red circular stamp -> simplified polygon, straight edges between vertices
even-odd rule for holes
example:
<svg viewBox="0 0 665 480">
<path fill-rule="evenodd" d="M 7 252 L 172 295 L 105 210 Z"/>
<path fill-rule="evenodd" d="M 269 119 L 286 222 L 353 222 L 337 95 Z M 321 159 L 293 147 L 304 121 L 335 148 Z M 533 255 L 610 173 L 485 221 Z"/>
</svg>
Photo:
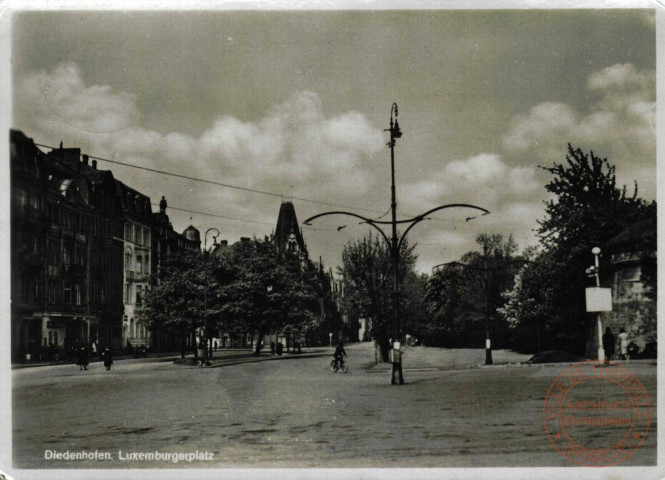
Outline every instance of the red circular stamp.
<svg viewBox="0 0 665 480">
<path fill-rule="evenodd" d="M 648 433 L 651 420 L 651 405 L 649 395 L 640 380 L 628 369 L 621 365 L 594 361 L 586 361 L 571 366 L 563 371 L 552 383 L 544 400 L 543 413 L 543 425 L 551 443 L 562 456 L 579 465 L 593 467 L 613 466 L 625 461 L 641 447 Z"/>
</svg>

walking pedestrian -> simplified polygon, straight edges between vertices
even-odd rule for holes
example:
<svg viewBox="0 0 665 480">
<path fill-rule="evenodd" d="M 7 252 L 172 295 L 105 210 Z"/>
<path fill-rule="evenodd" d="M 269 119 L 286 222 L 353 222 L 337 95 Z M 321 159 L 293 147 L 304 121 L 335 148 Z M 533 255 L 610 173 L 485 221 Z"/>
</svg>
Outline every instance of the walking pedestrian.
<svg viewBox="0 0 665 480">
<path fill-rule="evenodd" d="M 103 357 L 105 369 L 109 372 L 111 370 L 111 366 L 113 363 L 112 353 L 108 345 L 107 345 L 103 351 L 102 350 L 101 356 Z"/>
<path fill-rule="evenodd" d="M 274 341 L 271 341 L 270 344 L 270 350 L 271 356 L 275 356 L 276 350 L 276 346 Z"/>
<path fill-rule="evenodd" d="M 283 345 L 281 341 L 278 341 L 277 345 L 276 346 L 276 353 L 279 357 L 280 356 L 283 354 Z"/>
<path fill-rule="evenodd" d="M 614 356 L 615 350 L 615 338 L 610 328 L 611 327 L 606 327 L 605 333 L 603 334 L 602 339 L 603 348 L 605 352 L 605 363 L 609 363 L 609 360 Z"/>
<path fill-rule="evenodd" d="M 622 327 L 618 336 L 619 337 L 621 358 L 624 360 L 629 360 L 628 345 L 629 345 L 628 334 Z"/>
</svg>

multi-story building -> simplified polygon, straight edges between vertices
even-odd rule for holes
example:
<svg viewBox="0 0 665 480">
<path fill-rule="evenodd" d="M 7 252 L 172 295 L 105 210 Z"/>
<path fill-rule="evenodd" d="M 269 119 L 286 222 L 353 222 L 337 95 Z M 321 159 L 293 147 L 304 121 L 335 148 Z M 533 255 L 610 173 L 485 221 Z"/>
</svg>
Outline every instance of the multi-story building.
<svg viewBox="0 0 665 480">
<path fill-rule="evenodd" d="M 166 212 L 168 205 L 166 199 L 162 197 L 159 204 L 159 212 L 153 214 L 152 247 L 152 280 L 151 285 L 159 285 L 159 269 L 166 258 L 184 251 L 199 251 L 201 242 L 199 232 L 195 227 L 191 226 L 182 234 L 175 231 Z M 178 350 L 179 346 L 179 337 L 161 328 L 153 327 L 149 332 L 149 347 L 154 351 Z"/>
<path fill-rule="evenodd" d="M 97 172 L 95 163 L 89 165 L 87 156 L 81 157 L 79 149 L 57 148 L 46 154 L 38 149 L 34 142 L 19 131 L 10 131 L 11 208 L 11 288 L 12 358 L 27 360 L 42 357 L 55 350 L 63 351 L 80 342 L 119 342 L 120 298 L 121 245 L 115 238 L 121 225 L 111 172 Z"/>
<path fill-rule="evenodd" d="M 149 197 L 129 187 L 122 182 L 116 181 L 116 187 L 121 200 L 123 216 L 123 255 L 124 259 L 123 284 L 123 296 L 124 312 L 122 326 L 122 338 L 124 347 L 131 347 L 145 346 L 149 345 L 148 330 L 140 317 L 143 312 L 145 294 L 149 287 L 151 281 L 152 265 L 151 261 L 152 249 L 152 211 Z"/>
</svg>

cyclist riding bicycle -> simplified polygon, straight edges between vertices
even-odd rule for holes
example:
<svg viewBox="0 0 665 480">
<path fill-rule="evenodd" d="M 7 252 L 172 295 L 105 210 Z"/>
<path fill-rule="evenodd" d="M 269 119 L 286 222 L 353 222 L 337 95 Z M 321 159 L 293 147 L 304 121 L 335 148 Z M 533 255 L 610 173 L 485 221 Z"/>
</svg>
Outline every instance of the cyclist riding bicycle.
<svg viewBox="0 0 665 480">
<path fill-rule="evenodd" d="M 335 361 L 338 366 L 342 366 L 343 364 L 343 357 L 347 355 L 344 349 L 343 343 L 341 341 L 338 346 L 336 348 L 334 353 L 334 357 Z"/>
</svg>

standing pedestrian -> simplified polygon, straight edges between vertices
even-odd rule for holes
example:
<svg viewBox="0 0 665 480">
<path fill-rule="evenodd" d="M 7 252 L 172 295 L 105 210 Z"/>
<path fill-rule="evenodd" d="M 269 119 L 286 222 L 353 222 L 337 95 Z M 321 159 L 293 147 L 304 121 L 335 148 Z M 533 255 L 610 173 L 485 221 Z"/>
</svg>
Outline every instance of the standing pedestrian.
<svg viewBox="0 0 665 480">
<path fill-rule="evenodd" d="M 281 341 L 278 341 L 276 347 L 276 353 L 279 357 L 280 356 L 283 354 L 283 345 Z"/>
<path fill-rule="evenodd" d="M 202 337 L 199 338 L 198 348 L 198 352 L 200 363 L 201 361 L 200 366 L 203 366 L 210 365 L 207 358 L 207 344 L 206 340 Z"/>
<path fill-rule="evenodd" d="M 271 356 L 275 356 L 276 350 L 276 346 L 274 341 L 271 341 L 270 344 L 270 350 Z"/>
<path fill-rule="evenodd" d="M 628 335 L 624 328 L 621 328 L 618 337 L 619 337 L 621 358 L 624 360 L 629 360 L 628 347 L 629 344 Z"/>
<path fill-rule="evenodd" d="M 614 356 L 615 352 L 615 338 L 610 328 L 611 327 L 606 327 L 605 333 L 603 334 L 602 339 L 603 348 L 605 352 L 605 363 L 609 363 L 609 360 Z"/>
<path fill-rule="evenodd" d="M 107 345 L 103 351 L 102 350 L 101 357 L 102 355 L 104 361 L 104 365 L 107 371 L 111 371 L 111 366 L 113 362 L 112 353 L 108 345 Z"/>
<path fill-rule="evenodd" d="M 83 343 L 78 350 L 77 364 L 80 368 L 80 372 L 82 370 L 87 370 L 87 367 L 89 363 L 89 358 L 86 346 Z"/>
</svg>

